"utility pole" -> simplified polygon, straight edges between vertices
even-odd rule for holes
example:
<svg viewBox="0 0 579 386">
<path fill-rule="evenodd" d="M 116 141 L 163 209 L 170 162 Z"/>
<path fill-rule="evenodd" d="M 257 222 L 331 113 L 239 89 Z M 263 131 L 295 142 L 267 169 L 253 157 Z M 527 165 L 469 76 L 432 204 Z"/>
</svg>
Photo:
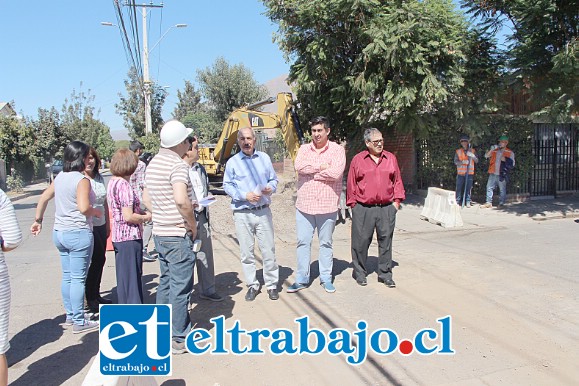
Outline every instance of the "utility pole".
<svg viewBox="0 0 579 386">
<path fill-rule="evenodd" d="M 143 73 L 144 93 L 145 109 L 145 135 L 152 133 L 151 101 L 151 87 L 149 75 L 149 55 L 148 44 L 147 21 L 147 8 L 143 9 L 142 10 L 143 42 L 143 54 L 144 58 Z"/>
<path fill-rule="evenodd" d="M 145 104 L 144 108 L 145 112 L 145 134 L 152 133 L 151 101 L 151 84 L 149 76 L 149 55 L 148 44 L 147 21 L 147 8 L 162 8 L 164 4 L 156 5 L 151 2 L 150 4 L 125 4 L 125 5 L 144 8 L 141 10 L 142 14 L 143 42 L 143 56 L 144 60 L 143 69 L 144 97 Z"/>
</svg>

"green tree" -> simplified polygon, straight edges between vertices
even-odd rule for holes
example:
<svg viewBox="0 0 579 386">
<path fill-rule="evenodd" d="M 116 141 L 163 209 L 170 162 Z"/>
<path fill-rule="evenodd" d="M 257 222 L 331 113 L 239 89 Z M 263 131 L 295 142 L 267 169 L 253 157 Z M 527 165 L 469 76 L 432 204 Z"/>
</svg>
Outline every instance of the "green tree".
<svg viewBox="0 0 579 386">
<path fill-rule="evenodd" d="M 129 136 L 133 139 L 142 137 L 145 133 L 144 85 L 141 77 L 133 67 L 128 74 L 128 78 L 124 82 L 127 94 L 127 97 L 119 93 L 120 102 L 115 105 L 117 113 L 123 117 L 125 126 L 129 132 Z M 158 134 L 164 122 L 161 113 L 167 94 L 165 90 L 152 81 L 150 85 L 151 91 L 151 104 L 152 132 Z"/>
<path fill-rule="evenodd" d="M 119 140 L 115 141 L 115 150 L 123 148 L 128 148 L 130 144 L 130 141 L 128 140 Z"/>
<path fill-rule="evenodd" d="M 335 136 L 345 137 L 361 125 L 387 126 L 417 131 L 426 130 L 431 124 L 432 115 L 443 109 L 462 92 L 465 81 L 465 37 L 468 33 L 466 21 L 455 10 L 451 0 L 407 1 L 349 0 L 289 0 L 282 2 L 275 0 L 263 0 L 269 17 L 280 26 L 275 39 L 288 58 L 295 60 L 291 66 L 289 80 L 296 83 L 298 101 L 306 118 L 321 114 L 331 117 Z"/>
<path fill-rule="evenodd" d="M 112 151 L 114 144 L 109 127 L 95 117 L 95 108 L 93 107 L 94 97 L 90 92 L 90 90 L 86 93 L 73 91 L 69 99 L 65 100 L 62 110 L 61 121 L 62 130 L 68 141 L 80 140 L 94 147 L 98 151 L 100 158 L 108 158 L 112 155 Z"/>
<path fill-rule="evenodd" d="M 579 19 L 578 15 L 579 1 L 575 0 L 560 1 L 546 0 L 520 0 L 516 1 L 494 0 L 461 0 L 461 4 L 486 33 L 491 36 L 507 32 L 507 41 L 508 47 L 506 51 L 510 73 L 516 86 L 529 92 L 535 104 L 545 108 L 536 115 L 545 115 L 560 122 L 570 121 L 577 112 L 577 103 L 579 83 L 579 48 L 578 35 Z"/>
<path fill-rule="evenodd" d="M 231 112 L 240 106 L 265 99 L 268 95 L 265 86 L 259 84 L 253 77 L 253 73 L 246 67 L 242 64 L 230 65 L 224 58 L 218 57 L 212 66 L 201 70 L 197 70 L 197 78 L 202 94 L 207 100 L 209 104 L 215 111 L 216 118 L 220 121 L 224 121 Z"/>
<path fill-rule="evenodd" d="M 110 133 L 110 128 L 101 122 L 99 122 L 100 127 L 99 129 L 97 141 L 95 147 L 101 159 L 106 159 L 110 160 L 116 149 L 115 147 L 115 143 Z"/>
<path fill-rule="evenodd" d="M 49 109 L 39 108 L 37 118 L 26 118 L 26 126 L 30 127 L 34 134 L 33 153 L 45 162 L 48 162 L 55 158 L 62 158 L 63 149 L 70 140 L 65 133 L 61 124 L 60 113 L 53 107 Z"/>
<path fill-rule="evenodd" d="M 198 136 L 201 143 L 211 143 L 216 142 L 221 132 L 223 126 L 223 122 L 217 118 L 215 112 L 207 108 L 203 108 L 195 112 L 187 115 L 182 119 L 182 123 L 186 126 L 194 129 L 194 134 Z"/>
<path fill-rule="evenodd" d="M 139 141 L 143 144 L 145 152 L 149 152 L 153 154 L 157 154 L 159 150 L 160 146 L 160 136 L 154 133 L 150 133 L 146 135 L 139 138 Z"/>
<path fill-rule="evenodd" d="M 185 87 L 183 91 L 177 90 L 178 103 L 173 113 L 173 118 L 180 121 L 189 114 L 193 114 L 198 110 L 201 100 L 201 93 L 198 91 L 196 91 L 193 85 L 189 80 L 185 80 Z"/>
<path fill-rule="evenodd" d="M 6 167 L 8 172 L 14 167 L 16 162 L 24 162 L 31 161 L 32 151 L 32 144 L 34 141 L 34 135 L 32 129 L 13 117 L 5 117 L 0 115 L 0 158 L 4 159 L 6 163 Z"/>
</svg>

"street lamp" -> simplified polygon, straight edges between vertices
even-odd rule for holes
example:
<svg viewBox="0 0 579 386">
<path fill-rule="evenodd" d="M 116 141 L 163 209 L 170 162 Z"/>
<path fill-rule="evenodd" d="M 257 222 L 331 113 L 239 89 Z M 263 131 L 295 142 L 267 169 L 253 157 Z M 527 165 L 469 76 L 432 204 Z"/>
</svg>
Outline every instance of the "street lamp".
<svg viewBox="0 0 579 386">
<path fill-rule="evenodd" d="M 145 134 L 153 133 L 152 132 L 151 102 L 151 84 L 149 76 L 149 54 L 161 41 L 172 28 L 183 28 L 187 27 L 187 24 L 176 24 L 168 28 L 155 44 L 149 50 L 148 45 L 147 20 L 147 10 L 143 8 L 142 13 L 143 37 L 143 54 L 144 58 L 143 71 L 144 95 L 145 103 Z M 115 26 L 112 22 L 101 22 L 101 25 L 106 26 Z"/>
</svg>

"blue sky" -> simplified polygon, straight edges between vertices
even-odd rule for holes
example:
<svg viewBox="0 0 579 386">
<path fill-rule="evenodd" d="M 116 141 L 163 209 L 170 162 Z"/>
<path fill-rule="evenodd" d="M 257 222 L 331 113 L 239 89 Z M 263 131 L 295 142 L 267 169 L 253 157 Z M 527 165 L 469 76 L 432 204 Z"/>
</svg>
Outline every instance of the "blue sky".
<svg viewBox="0 0 579 386">
<path fill-rule="evenodd" d="M 129 69 L 118 27 L 105 27 L 99 23 L 104 21 L 117 23 L 112 0 L 76 1 L 40 1 L 36 2 L 0 0 L 0 33 L 1 39 L 0 82 L 0 101 L 7 102 L 14 100 L 18 114 L 36 117 L 38 107 L 49 108 L 53 106 L 60 110 L 66 98 L 70 96 L 73 89 L 91 92 L 95 96 L 94 107 L 100 111 L 99 118 L 110 127 L 111 131 L 124 130 L 122 118 L 116 114 L 114 105 L 119 101 L 118 92 L 125 92 L 123 82 Z M 222 56 L 231 64 L 242 63 L 252 71 L 256 80 L 263 83 L 288 72 L 289 67 L 271 36 L 278 28 L 263 14 L 265 9 L 259 0 L 166 0 L 162 9 L 153 9 L 149 14 L 149 48 L 173 25 L 183 23 L 188 24 L 188 28 L 172 28 L 150 55 L 150 77 L 163 86 L 169 86 L 163 117 L 169 119 L 177 101 L 176 90 L 183 89 L 185 80 L 196 81 L 196 70 L 211 66 L 217 57 Z"/>
</svg>

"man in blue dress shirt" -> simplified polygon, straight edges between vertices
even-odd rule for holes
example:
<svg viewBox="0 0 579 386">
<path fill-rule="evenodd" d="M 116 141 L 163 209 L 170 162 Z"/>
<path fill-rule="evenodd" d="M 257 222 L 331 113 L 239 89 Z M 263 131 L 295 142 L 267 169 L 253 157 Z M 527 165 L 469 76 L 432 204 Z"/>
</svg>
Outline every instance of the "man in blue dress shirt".
<svg viewBox="0 0 579 386">
<path fill-rule="evenodd" d="M 271 211 L 269 207 L 271 203 L 271 195 L 276 191 L 278 180 L 269 156 L 265 153 L 255 150 L 255 135 L 252 129 L 248 127 L 238 130 L 238 144 L 241 151 L 227 161 L 223 183 L 225 192 L 231 197 L 231 207 L 233 211 L 237 237 L 240 247 L 243 272 L 248 291 L 245 297 L 245 301 L 253 301 L 259 292 L 260 284 L 256 276 L 256 269 L 254 251 L 254 245 L 256 236 L 263 261 L 263 275 L 266 288 L 270 299 L 276 301 L 279 297 L 278 290 L 279 270 L 275 256 L 274 230 Z"/>
</svg>

